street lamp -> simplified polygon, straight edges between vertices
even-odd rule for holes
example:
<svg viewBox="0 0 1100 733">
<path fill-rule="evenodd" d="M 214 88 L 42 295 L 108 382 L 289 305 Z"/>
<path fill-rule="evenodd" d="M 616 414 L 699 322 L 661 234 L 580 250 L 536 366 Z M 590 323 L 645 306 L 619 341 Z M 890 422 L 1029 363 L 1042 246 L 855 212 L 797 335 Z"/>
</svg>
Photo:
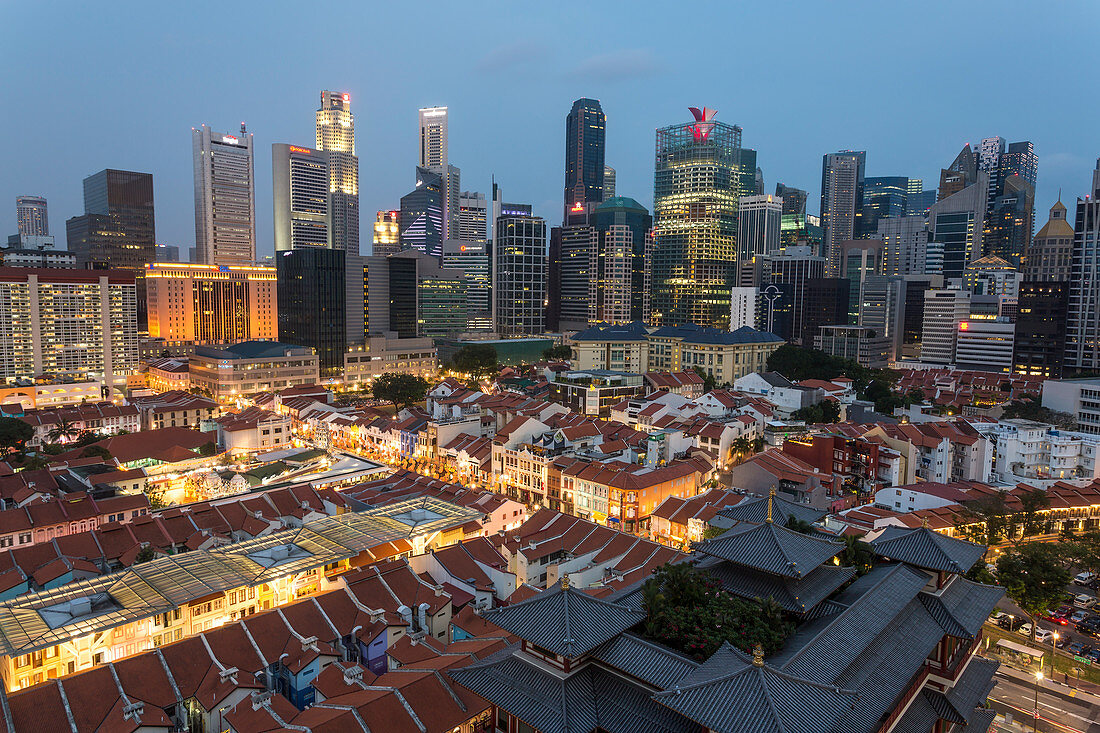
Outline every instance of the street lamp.
<svg viewBox="0 0 1100 733">
<path fill-rule="evenodd" d="M 1045 678 L 1043 673 L 1040 669 L 1035 675 L 1036 683 L 1035 687 L 1034 710 L 1034 714 L 1033 729 L 1034 733 L 1038 733 L 1038 728 L 1037 730 L 1039 716 L 1038 699 L 1040 682 Z"/>
<path fill-rule="evenodd" d="M 1057 650 L 1057 643 L 1060 637 L 1059 632 L 1053 632 L 1052 637 L 1052 650 L 1051 673 L 1051 679 L 1055 680 L 1055 661 Z"/>
</svg>

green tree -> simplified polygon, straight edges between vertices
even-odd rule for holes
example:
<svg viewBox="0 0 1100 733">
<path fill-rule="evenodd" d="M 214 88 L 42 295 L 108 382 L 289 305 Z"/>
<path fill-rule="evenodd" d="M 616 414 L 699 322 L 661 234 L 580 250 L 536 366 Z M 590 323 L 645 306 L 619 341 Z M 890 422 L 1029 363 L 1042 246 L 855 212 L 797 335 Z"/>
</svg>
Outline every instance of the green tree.
<svg viewBox="0 0 1100 733">
<path fill-rule="evenodd" d="M 22 450 L 27 442 L 34 437 L 34 430 L 31 425 L 18 418 L 0 417 L 0 446 L 7 452 L 14 450 Z"/>
<path fill-rule="evenodd" d="M 47 432 L 46 437 L 49 442 L 54 442 L 65 441 L 76 438 L 81 433 L 80 429 L 76 427 L 75 423 L 62 417 L 57 424 L 56 424 Z"/>
<path fill-rule="evenodd" d="M 748 600 L 735 596 L 721 586 L 710 574 L 687 563 L 662 565 L 642 587 L 643 605 L 647 613 L 644 629 L 645 635 L 700 660 L 710 657 L 725 641 L 749 654 L 757 643 L 762 646 L 766 654 L 778 652 L 794 627 L 777 604 L 769 599 Z"/>
<path fill-rule="evenodd" d="M 843 539 L 845 543 L 845 547 L 838 556 L 842 566 L 849 567 L 855 567 L 858 575 L 863 575 L 871 569 L 875 559 L 875 555 L 872 547 L 857 536 L 845 535 Z"/>
<path fill-rule="evenodd" d="M 100 445 L 93 445 L 86 445 L 81 452 L 79 456 L 83 458 L 94 457 L 99 457 L 105 459 L 109 459 L 112 457 L 110 451 L 106 448 Z"/>
<path fill-rule="evenodd" d="M 200 455 L 207 457 L 215 455 L 217 452 L 217 446 L 215 441 L 209 441 L 199 447 L 199 451 Z"/>
<path fill-rule="evenodd" d="M 372 388 L 372 393 L 375 398 L 392 402 L 395 406 L 399 410 L 411 404 L 424 400 L 430 385 L 424 378 L 410 374 L 396 373 L 383 373 L 375 379 Z"/>
<path fill-rule="evenodd" d="M 703 379 L 704 387 L 704 392 L 709 392 L 715 389 L 717 385 L 716 378 L 711 374 L 706 373 L 699 365 L 693 366 L 693 371 Z"/>
<path fill-rule="evenodd" d="M 1063 429 L 1074 430 L 1078 426 L 1075 417 L 1071 414 L 1052 410 L 1042 406 L 1040 401 L 1032 396 L 1027 396 L 1021 400 L 1014 401 L 1005 406 L 1002 415 L 1002 419 L 1027 419 L 1050 424 Z"/>
<path fill-rule="evenodd" d="M 1047 612 L 1061 601 L 1071 577 L 1063 556 L 1057 546 L 1035 542 L 1024 544 L 1001 555 L 996 562 L 997 574 L 1008 596 L 1032 621 L 1032 639 L 1034 640 L 1036 624 L 1039 616 Z"/>
<path fill-rule="evenodd" d="M 144 563 L 155 559 L 156 555 L 155 549 L 151 545 L 145 544 L 141 548 L 135 557 L 133 565 Z"/>
<path fill-rule="evenodd" d="M 543 358 L 548 361 L 570 360 L 572 357 L 572 350 L 570 346 L 562 344 L 550 347 L 543 351 Z M 495 361 L 495 348 L 493 355 Z"/>
<path fill-rule="evenodd" d="M 799 519 L 792 515 L 790 515 L 786 523 L 786 528 L 802 534 L 810 534 L 814 532 L 814 528 L 812 523 Z"/>
<path fill-rule="evenodd" d="M 1093 572 L 1100 570 L 1100 530 L 1093 529 L 1071 537 L 1061 544 L 1065 559 L 1075 567 Z"/>
<path fill-rule="evenodd" d="M 467 373 L 476 378 L 490 377 L 496 374 L 498 370 L 498 356 L 494 346 L 487 344 L 467 344 L 459 349 L 452 358 L 449 365 L 454 370 Z"/>
<path fill-rule="evenodd" d="M 840 417 L 840 408 L 838 403 L 830 400 L 825 400 L 819 403 L 802 408 L 793 412 L 791 418 L 795 420 L 802 420 L 809 424 L 834 423 L 839 421 Z"/>
</svg>

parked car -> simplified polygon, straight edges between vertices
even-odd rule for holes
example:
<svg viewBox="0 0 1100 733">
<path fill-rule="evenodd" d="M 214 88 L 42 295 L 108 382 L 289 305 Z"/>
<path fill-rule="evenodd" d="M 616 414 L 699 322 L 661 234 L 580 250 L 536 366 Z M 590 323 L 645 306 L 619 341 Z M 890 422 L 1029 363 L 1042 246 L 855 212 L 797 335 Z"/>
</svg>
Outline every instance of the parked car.
<svg viewBox="0 0 1100 733">
<path fill-rule="evenodd" d="M 1100 662 L 1100 647 L 1092 649 L 1083 656 L 1085 656 L 1093 661 L 1094 664 Z"/>
<path fill-rule="evenodd" d="M 1032 623 L 1025 623 L 1019 627 L 1016 632 L 1021 635 L 1027 637 L 1031 637 Z"/>
<path fill-rule="evenodd" d="M 1085 620 L 1090 617 L 1089 612 L 1082 610 L 1074 612 L 1070 617 L 1069 621 L 1075 625 Z"/>
<path fill-rule="evenodd" d="M 997 624 L 1002 628 L 1011 631 L 1018 627 L 1018 626 L 1022 621 L 1022 619 L 1018 619 L 1009 614 L 1002 614 L 997 620 Z"/>
<path fill-rule="evenodd" d="M 1073 607 L 1066 605 L 1062 605 L 1050 614 L 1049 618 L 1052 622 L 1064 625 L 1068 625 L 1068 618 L 1074 611 Z"/>
<path fill-rule="evenodd" d="M 1097 575 L 1089 571 L 1085 571 L 1077 574 L 1073 579 L 1073 584 L 1081 586 L 1087 586 L 1097 579 Z"/>
<path fill-rule="evenodd" d="M 1067 650 L 1070 654 L 1077 656 L 1084 656 L 1092 650 L 1092 647 L 1083 643 L 1074 641 L 1068 645 Z"/>
<path fill-rule="evenodd" d="M 1100 635 L 1100 617 L 1094 616 L 1076 625 L 1076 630 L 1081 633 L 1094 637 Z"/>
<path fill-rule="evenodd" d="M 1081 608 L 1087 609 L 1091 608 L 1097 604 L 1097 599 L 1091 595 L 1083 594 L 1079 594 L 1074 597 L 1074 605 Z"/>
<path fill-rule="evenodd" d="M 1068 634 L 1062 633 L 1056 641 L 1056 647 L 1060 649 L 1064 649 L 1071 643 L 1071 639 Z"/>
<path fill-rule="evenodd" d="M 1037 628 L 1035 632 L 1035 641 L 1039 643 L 1049 643 L 1053 641 L 1054 632 L 1048 629 L 1041 628 Z"/>
</svg>

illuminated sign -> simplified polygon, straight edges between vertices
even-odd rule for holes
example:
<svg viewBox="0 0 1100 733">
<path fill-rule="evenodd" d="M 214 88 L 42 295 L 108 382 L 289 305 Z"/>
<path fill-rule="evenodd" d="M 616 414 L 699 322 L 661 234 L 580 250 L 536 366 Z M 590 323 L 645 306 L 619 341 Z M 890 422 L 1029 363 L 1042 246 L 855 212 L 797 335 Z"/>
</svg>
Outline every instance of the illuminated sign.
<svg viewBox="0 0 1100 733">
<path fill-rule="evenodd" d="M 222 137 L 222 142 L 235 145 L 239 142 L 237 137 L 230 135 L 226 135 Z"/>
<path fill-rule="evenodd" d="M 715 126 L 713 119 L 717 112 L 716 110 L 712 110 L 705 107 L 701 110 L 697 108 L 691 107 L 689 109 L 695 118 L 697 124 L 688 126 L 684 129 L 691 131 L 695 140 L 699 142 L 706 141 Z"/>
<path fill-rule="evenodd" d="M 294 152 L 307 154 L 311 154 L 311 150 L 306 148 L 295 146 L 288 146 L 289 152 Z"/>
<path fill-rule="evenodd" d="M 961 321 L 959 325 L 959 330 L 961 331 L 965 331 L 969 330 L 969 322 L 965 321 Z"/>
<path fill-rule="evenodd" d="M 346 93 L 342 95 L 343 101 L 348 102 L 350 101 L 350 95 Z"/>
<path fill-rule="evenodd" d="M 447 108 L 439 108 L 435 109 L 422 110 L 423 117 L 430 118 L 446 116 L 447 112 Z"/>
<path fill-rule="evenodd" d="M 575 203 L 571 210 L 572 211 L 576 212 L 583 211 L 584 208 L 582 203 L 578 202 L 576 203 Z"/>
</svg>

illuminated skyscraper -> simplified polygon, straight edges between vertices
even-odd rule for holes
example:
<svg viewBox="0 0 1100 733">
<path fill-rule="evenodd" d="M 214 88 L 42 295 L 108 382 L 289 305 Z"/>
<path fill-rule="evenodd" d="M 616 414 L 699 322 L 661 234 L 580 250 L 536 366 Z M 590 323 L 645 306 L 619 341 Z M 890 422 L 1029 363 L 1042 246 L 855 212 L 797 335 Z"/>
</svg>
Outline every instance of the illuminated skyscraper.
<svg viewBox="0 0 1100 733">
<path fill-rule="evenodd" d="M 437 258 L 441 256 L 444 237 L 444 180 L 429 168 L 417 167 L 417 177 L 415 189 L 400 199 L 400 214 L 401 228 L 400 241 L 402 250 L 414 249 Z"/>
<path fill-rule="evenodd" d="M 400 231 L 399 227 L 400 215 L 399 210 L 377 211 L 374 227 L 373 247 L 372 254 L 376 256 L 386 256 L 400 252 Z"/>
<path fill-rule="evenodd" d="M 238 135 L 211 132 L 207 125 L 192 129 L 196 240 L 197 257 L 200 263 L 212 265 L 246 265 L 256 260 L 253 137 L 242 124 Z"/>
<path fill-rule="evenodd" d="M 738 226 L 738 261 L 743 262 L 751 262 L 755 257 L 774 253 L 780 249 L 780 236 L 782 221 L 783 200 L 772 195 L 741 196 L 739 203 Z"/>
<path fill-rule="evenodd" d="M 546 227 L 543 218 L 528 215 L 506 213 L 497 218 L 494 236 L 494 261 L 492 297 L 494 305 L 494 329 L 504 337 L 538 334 L 544 332 L 544 306 L 547 272 Z"/>
<path fill-rule="evenodd" d="M 566 120 L 565 183 L 564 209 L 566 213 L 577 204 L 598 203 L 604 200 L 605 146 L 605 135 L 606 117 L 598 100 L 582 98 L 574 102 Z"/>
<path fill-rule="evenodd" d="M 306 147 L 283 144 L 273 144 L 272 151 L 274 234 L 274 244 L 276 253 L 308 246 L 332 247 L 330 236 L 331 231 L 328 159 L 328 153 Z"/>
<path fill-rule="evenodd" d="M 821 225 L 824 231 L 824 255 L 826 259 L 826 274 L 831 277 L 837 276 L 841 269 L 841 243 L 855 238 L 860 231 L 864 190 L 865 151 L 852 151 L 848 150 L 823 155 L 821 194 Z"/>
<path fill-rule="evenodd" d="M 487 242 L 488 203 L 483 193 L 477 192 L 462 192 L 459 198 L 459 206 L 458 225 L 455 232 L 456 238 L 465 241 Z"/>
<path fill-rule="evenodd" d="M 658 325 L 698 324 L 726 328 L 730 315 L 730 291 L 736 283 L 737 263 L 737 214 L 744 178 L 740 127 L 714 121 L 715 110 L 693 110 L 696 119 L 693 124 L 677 124 L 657 129 L 654 192 L 654 247 L 652 264 L 651 321 Z M 754 159 L 747 177 L 751 180 L 756 176 Z"/>
<path fill-rule="evenodd" d="M 1070 369 L 1081 370 L 1100 370 L 1100 261 L 1095 254 L 1100 235 L 1100 159 L 1098 159 L 1088 196 L 1077 199 L 1072 260 L 1069 284 L 1069 308 L 1067 321 L 1065 366 Z"/>
<path fill-rule="evenodd" d="M 146 273 L 149 310 L 149 336 L 171 342 L 226 343 L 254 340 L 277 340 L 278 324 L 276 286 L 276 271 L 274 267 L 167 263 L 150 264 Z"/>
<path fill-rule="evenodd" d="M 616 170 L 612 167 L 605 165 L 604 170 L 603 195 L 603 200 L 607 200 L 616 196 Z"/>
<path fill-rule="evenodd" d="M 449 164 L 448 119 L 448 107 L 440 107 L 420 108 L 419 113 L 419 151 L 418 166 L 430 170 L 443 180 L 443 239 L 455 238 L 451 228 L 457 228 L 457 222 L 461 184 L 459 168 Z"/>
<path fill-rule="evenodd" d="M 47 202 L 45 198 L 34 196 L 19 196 L 16 201 L 17 209 L 18 233 L 22 235 L 37 236 L 49 236 L 49 231 Z"/>
<path fill-rule="evenodd" d="M 330 242 L 333 248 L 359 255 L 359 241 L 358 160 L 355 154 L 354 117 L 350 109 L 350 94 L 327 91 L 321 91 L 321 106 L 316 113 L 316 148 L 327 153 L 329 193 Z"/>
</svg>

